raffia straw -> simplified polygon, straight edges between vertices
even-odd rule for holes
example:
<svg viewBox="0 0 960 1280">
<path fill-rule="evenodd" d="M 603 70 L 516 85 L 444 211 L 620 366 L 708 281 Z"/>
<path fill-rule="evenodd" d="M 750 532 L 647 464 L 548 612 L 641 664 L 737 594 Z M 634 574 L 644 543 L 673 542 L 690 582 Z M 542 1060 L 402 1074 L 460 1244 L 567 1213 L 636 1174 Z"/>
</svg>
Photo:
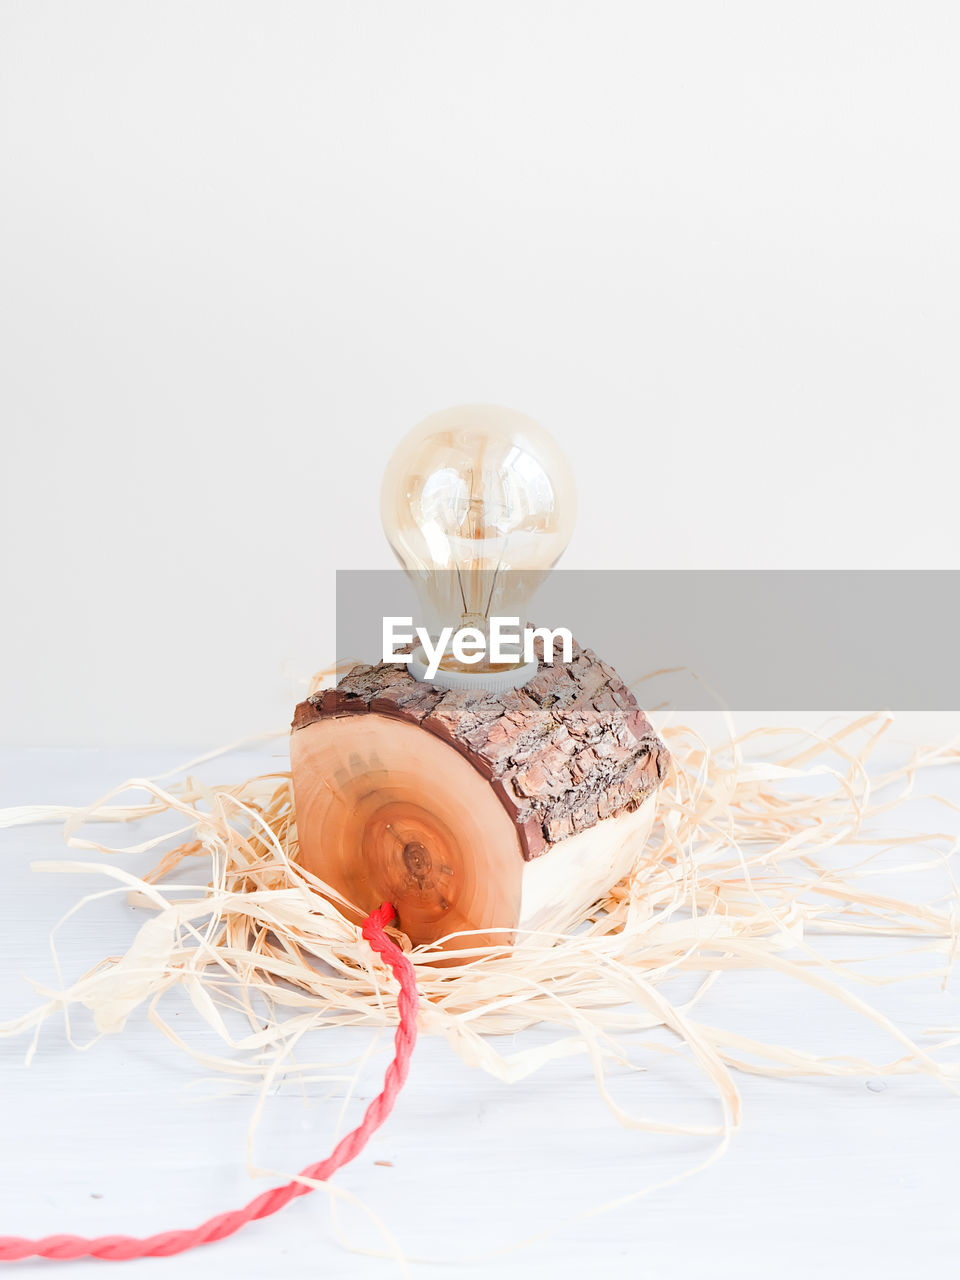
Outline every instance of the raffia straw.
<svg viewBox="0 0 960 1280">
<path fill-rule="evenodd" d="M 830 735 L 767 727 L 711 748 L 692 728 L 677 725 L 664 731 L 674 761 L 651 838 L 629 874 L 562 936 L 522 932 L 514 946 L 479 946 L 459 953 L 467 962 L 452 969 L 431 964 L 437 948 L 405 946 L 418 970 L 421 1033 L 444 1036 L 465 1061 L 505 1081 L 517 1081 L 556 1058 L 586 1054 L 603 1099 L 621 1124 L 640 1130 L 716 1137 L 715 1160 L 741 1119 L 735 1071 L 774 1077 L 927 1074 L 956 1090 L 960 1065 L 946 1056 L 958 1042 L 957 1028 L 941 1028 L 936 1042 L 923 1047 L 871 1004 L 869 989 L 896 979 L 871 975 L 861 955 L 833 960 L 812 941 L 821 933 L 910 942 L 910 956 L 925 955 L 928 973 L 946 982 L 960 937 L 960 895 L 950 865 L 958 843 L 956 803 L 936 796 L 953 829 L 891 834 L 890 815 L 913 796 L 920 770 L 960 763 L 957 745 L 916 751 L 904 766 L 870 772 L 891 717 L 863 716 Z M 34 1032 L 31 1055 L 43 1022 L 78 1007 L 91 1010 L 99 1034 L 116 1033 L 139 1007 L 170 1042 L 211 1070 L 260 1083 L 261 1097 L 285 1077 L 307 1084 L 337 1078 L 298 1053 L 312 1031 L 331 1025 L 389 1025 L 396 1021 L 396 1001 L 382 986 L 358 930 L 339 910 L 336 897 L 298 865 L 291 775 L 281 771 L 225 786 L 208 786 L 189 774 L 178 781 L 132 779 L 84 810 L 8 810 L 6 825 L 63 816 L 68 847 L 112 856 L 110 861 L 37 863 L 41 872 L 103 875 L 114 885 L 80 900 L 70 915 L 103 894 L 125 894 L 152 912 L 124 955 L 106 960 L 77 980 L 47 992 L 33 1011 L 0 1026 L 4 1034 Z M 774 971 L 835 999 L 888 1035 L 892 1056 L 882 1061 L 847 1055 L 820 1056 L 705 1024 L 696 1017 L 698 1001 L 725 973 L 736 970 Z M 668 1122 L 626 1110 L 606 1088 L 607 1070 L 631 1063 L 626 1036 L 665 1028 L 703 1072 L 722 1106 L 715 1125 Z M 163 996 L 180 987 L 228 1049 L 222 1056 L 191 1046 L 162 1015 Z M 89 823 L 153 817 L 164 812 L 178 815 L 178 831 L 118 848 L 80 834 Z M 941 901 L 914 902 L 884 893 L 875 879 L 905 869 L 942 868 L 951 888 Z M 556 1039 L 509 1052 L 496 1037 L 542 1024 L 559 1029 Z M 125 870 L 115 857 L 152 849 L 161 854 L 154 869 L 142 878 Z M 674 978 L 695 977 L 695 991 L 680 1002 L 669 994 Z M 115 803 L 134 789 L 148 792 L 146 803 Z M 875 865 L 879 857 L 903 850 L 898 866 Z M 236 1013 L 245 1017 L 249 1032 L 236 1034 Z"/>
</svg>

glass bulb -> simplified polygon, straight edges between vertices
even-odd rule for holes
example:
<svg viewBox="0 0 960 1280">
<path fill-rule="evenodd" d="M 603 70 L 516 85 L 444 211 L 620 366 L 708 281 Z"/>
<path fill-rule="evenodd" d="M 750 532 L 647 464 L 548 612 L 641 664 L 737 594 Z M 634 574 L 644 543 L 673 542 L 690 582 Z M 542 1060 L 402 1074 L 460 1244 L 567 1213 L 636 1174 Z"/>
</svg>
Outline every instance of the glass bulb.
<svg viewBox="0 0 960 1280">
<path fill-rule="evenodd" d="M 426 418 L 399 443 L 386 468 L 381 489 L 381 517 L 386 536 L 399 561 L 415 585 L 430 628 L 475 626 L 483 632 L 490 617 L 516 617 L 525 626 L 527 601 L 567 547 L 575 521 L 576 499 L 572 470 L 558 445 L 538 423 L 516 411 L 493 405 L 471 405 L 448 409 Z M 441 669 L 458 669 L 455 660 L 446 654 Z M 480 662 L 475 671 L 492 669 Z"/>
</svg>

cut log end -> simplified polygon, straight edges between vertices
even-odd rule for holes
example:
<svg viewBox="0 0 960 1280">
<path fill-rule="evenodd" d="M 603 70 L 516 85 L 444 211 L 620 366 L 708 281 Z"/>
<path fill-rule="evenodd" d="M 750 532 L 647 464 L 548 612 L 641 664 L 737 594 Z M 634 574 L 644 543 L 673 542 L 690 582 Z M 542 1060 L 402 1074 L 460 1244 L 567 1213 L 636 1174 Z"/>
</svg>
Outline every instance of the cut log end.
<svg viewBox="0 0 960 1280">
<path fill-rule="evenodd" d="M 523 863 L 516 829 L 481 775 L 439 739 L 399 720 L 376 714 L 320 719 L 294 733 L 291 748 L 301 865 L 355 906 L 357 922 L 385 901 L 396 907 L 399 927 L 417 944 L 430 943 L 458 932 L 515 927 L 519 917 Z M 509 933 L 461 939 L 459 946 L 490 945 L 511 940 Z"/>
</svg>

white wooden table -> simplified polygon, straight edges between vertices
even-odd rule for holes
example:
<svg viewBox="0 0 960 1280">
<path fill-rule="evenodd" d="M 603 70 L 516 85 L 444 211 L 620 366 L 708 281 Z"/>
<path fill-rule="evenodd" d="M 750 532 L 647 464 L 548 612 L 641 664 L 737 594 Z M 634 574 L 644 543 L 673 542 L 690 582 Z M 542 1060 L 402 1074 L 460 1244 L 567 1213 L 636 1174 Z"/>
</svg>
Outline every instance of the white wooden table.
<svg viewBox="0 0 960 1280">
<path fill-rule="evenodd" d="M 600 1100 L 586 1059 L 564 1060 L 510 1087 L 463 1065 L 446 1043 L 422 1037 L 397 1110 L 363 1154 L 334 1180 L 386 1224 L 408 1257 L 412 1276 L 631 1275 L 649 1280 L 844 1277 L 952 1276 L 960 1266 L 960 1099 L 924 1077 L 782 1081 L 739 1076 L 746 1117 L 727 1154 L 703 1173 L 608 1213 L 584 1220 L 591 1209 L 663 1181 L 709 1156 L 714 1140 L 662 1137 L 621 1129 Z M 67 1044 L 61 1021 L 45 1028 L 32 1066 L 22 1065 L 28 1040 L 2 1040 L 4 1123 L 1 1233 L 148 1233 L 193 1224 L 244 1202 L 270 1184 L 247 1175 L 245 1140 L 255 1094 L 251 1085 L 224 1096 L 222 1080 L 173 1048 L 140 1016 L 82 1053 Z M 350 1251 L 341 1241 L 379 1250 L 387 1247 L 368 1217 L 351 1203 L 316 1193 L 221 1244 L 178 1258 L 125 1264 L 122 1275 L 331 1276 L 346 1278 L 404 1274 L 397 1262 Z M 68 857 L 58 826 L 0 831 L 5 876 L 3 1017 L 25 1009 L 36 999 L 23 978 L 53 981 L 47 931 L 83 893 L 106 887 L 102 879 L 31 873 L 31 860 Z M 814 1050 L 898 1056 L 897 1046 L 843 1009 L 774 975 L 749 974 L 718 982 L 698 1011 L 701 1020 Z M 171 752 L 29 751 L 0 753 L 0 804 L 87 803 L 127 776 L 159 773 L 179 761 Z M 334 1142 L 345 1085 L 302 1092 L 289 1083 L 270 1097 L 254 1145 L 254 1161 L 285 1175 L 326 1154 Z M 720 1109 L 703 1078 L 674 1057 L 650 1055 L 648 1072 L 614 1079 L 618 1099 L 642 1114 L 699 1123 L 717 1123 Z M 118 896 L 93 904 L 64 928 L 59 943 L 68 978 L 123 948 L 143 916 Z M 931 978 L 919 978 L 872 992 L 872 998 L 915 1037 L 931 1027 L 960 1026 L 960 999 Z M 369 1046 L 372 1032 L 328 1030 L 313 1056 L 348 1064 Z M 378 1052 L 367 1062 L 344 1122 L 352 1124 L 378 1088 L 391 1043 L 381 1032 Z M 230 781 L 278 764 L 278 758 L 247 752 L 205 766 L 205 776 Z M 220 1048 L 187 1004 L 173 998 L 167 1010 L 196 1045 Z M 547 1239 L 490 1261 L 462 1261 L 542 1231 Z M 70 1276 L 104 1275 L 104 1264 L 86 1260 L 71 1266 Z M 84 1041 L 91 1030 L 80 1018 L 75 1034 Z M 850 941 L 825 939 L 842 955 Z"/>
</svg>

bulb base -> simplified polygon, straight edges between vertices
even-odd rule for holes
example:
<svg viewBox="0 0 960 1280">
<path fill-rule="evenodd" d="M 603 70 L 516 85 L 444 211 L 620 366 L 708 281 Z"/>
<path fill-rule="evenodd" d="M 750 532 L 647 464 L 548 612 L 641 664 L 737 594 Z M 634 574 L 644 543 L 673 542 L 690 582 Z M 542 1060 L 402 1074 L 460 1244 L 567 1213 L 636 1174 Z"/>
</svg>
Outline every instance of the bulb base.
<svg viewBox="0 0 960 1280">
<path fill-rule="evenodd" d="M 428 661 L 422 647 L 418 646 L 407 658 L 407 669 L 416 680 L 444 689 L 468 691 L 480 691 L 493 694 L 521 687 L 535 678 L 539 670 L 539 663 L 534 661 L 515 668 L 493 672 L 452 671 L 439 668 L 431 678 L 427 677 Z"/>
</svg>

